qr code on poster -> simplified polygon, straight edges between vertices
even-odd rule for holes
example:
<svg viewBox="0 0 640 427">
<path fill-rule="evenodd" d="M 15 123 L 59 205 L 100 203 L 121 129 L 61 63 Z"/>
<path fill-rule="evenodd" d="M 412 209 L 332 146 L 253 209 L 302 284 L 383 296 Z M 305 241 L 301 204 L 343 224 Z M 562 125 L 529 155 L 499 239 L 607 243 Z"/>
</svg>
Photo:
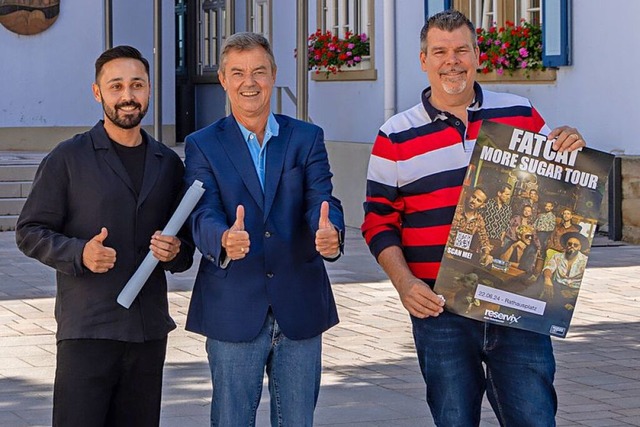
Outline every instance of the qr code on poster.
<svg viewBox="0 0 640 427">
<path fill-rule="evenodd" d="M 458 231 L 455 239 L 454 246 L 460 248 L 467 250 L 471 249 L 470 248 L 473 235 L 459 231 Z"/>
</svg>

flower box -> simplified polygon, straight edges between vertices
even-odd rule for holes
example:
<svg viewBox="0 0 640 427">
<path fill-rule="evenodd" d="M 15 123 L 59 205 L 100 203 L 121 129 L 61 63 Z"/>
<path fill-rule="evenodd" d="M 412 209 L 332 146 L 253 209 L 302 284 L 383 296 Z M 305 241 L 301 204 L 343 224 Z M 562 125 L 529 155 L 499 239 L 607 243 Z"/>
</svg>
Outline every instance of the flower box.
<svg viewBox="0 0 640 427">
<path fill-rule="evenodd" d="M 488 76 L 495 73 L 495 81 L 521 81 L 524 76 L 526 82 L 528 76 L 533 76 L 535 72 L 542 72 L 541 78 L 545 79 L 544 74 L 546 70 L 542 63 L 542 31 L 540 26 L 521 20 L 521 26 L 507 20 L 504 26 L 498 27 L 494 25 L 488 29 L 477 28 L 477 40 L 480 53 L 479 58 L 479 75 Z"/>
<path fill-rule="evenodd" d="M 370 59 L 370 40 L 366 34 L 354 34 L 348 31 L 345 33 L 345 37 L 341 38 L 329 31 L 323 32 L 319 29 L 308 37 L 308 69 L 314 71 L 315 73 L 336 74 L 342 71 L 355 70 L 361 70 L 370 68 L 370 64 L 363 64 L 366 58 Z"/>
<path fill-rule="evenodd" d="M 488 84 L 524 84 L 528 83 L 535 84 L 542 84 L 555 82 L 556 78 L 556 70 L 548 68 L 544 70 L 529 70 L 523 69 L 512 71 L 505 71 L 501 74 L 498 74 L 495 70 L 487 73 L 477 72 L 476 81 Z"/>
</svg>

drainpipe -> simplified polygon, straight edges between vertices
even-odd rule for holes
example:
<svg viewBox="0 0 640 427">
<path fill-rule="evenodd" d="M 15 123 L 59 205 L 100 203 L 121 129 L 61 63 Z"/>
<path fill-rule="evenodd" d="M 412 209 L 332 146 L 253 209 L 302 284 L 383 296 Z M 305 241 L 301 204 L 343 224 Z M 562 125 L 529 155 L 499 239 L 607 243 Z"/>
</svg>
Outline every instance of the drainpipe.
<svg viewBox="0 0 640 427">
<path fill-rule="evenodd" d="M 153 114 L 153 118 L 154 138 L 160 142 L 162 139 L 162 106 L 163 102 L 162 91 L 162 4 L 161 0 L 154 0 L 153 7 L 153 80 L 153 97 L 154 101 Z"/>
<path fill-rule="evenodd" d="M 104 0 L 104 46 L 105 50 L 109 49 L 113 47 L 113 36 L 112 13 L 112 0 Z"/>
<path fill-rule="evenodd" d="M 395 0 L 384 0 L 383 7 L 383 38 L 384 78 L 384 115 L 385 121 L 396 113 L 396 62 L 395 39 L 396 34 L 395 23 Z"/>
<path fill-rule="evenodd" d="M 305 121 L 309 121 L 308 106 L 308 82 L 307 55 L 308 19 L 308 0 L 298 0 L 296 14 L 297 18 L 296 37 L 297 58 L 296 67 L 296 118 Z"/>
</svg>

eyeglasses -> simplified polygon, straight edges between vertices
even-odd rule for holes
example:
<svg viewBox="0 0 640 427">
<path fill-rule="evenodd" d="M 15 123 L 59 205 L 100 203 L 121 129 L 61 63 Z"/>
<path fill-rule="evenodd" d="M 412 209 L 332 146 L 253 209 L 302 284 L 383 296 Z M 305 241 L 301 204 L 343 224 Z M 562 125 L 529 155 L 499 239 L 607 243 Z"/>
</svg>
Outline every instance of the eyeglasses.
<svg viewBox="0 0 640 427">
<path fill-rule="evenodd" d="M 578 242 L 567 242 L 566 247 L 580 248 L 581 246 L 582 245 Z"/>
<path fill-rule="evenodd" d="M 526 239 L 532 239 L 533 235 L 531 234 L 526 234 L 522 236 Z"/>
</svg>

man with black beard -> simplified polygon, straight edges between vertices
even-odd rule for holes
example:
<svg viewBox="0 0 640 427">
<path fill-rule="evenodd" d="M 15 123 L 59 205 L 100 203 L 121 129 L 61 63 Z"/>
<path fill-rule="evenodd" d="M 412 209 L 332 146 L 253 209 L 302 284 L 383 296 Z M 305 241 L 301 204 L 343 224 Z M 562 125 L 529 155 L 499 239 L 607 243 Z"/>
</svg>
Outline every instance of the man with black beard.
<svg viewBox="0 0 640 427">
<path fill-rule="evenodd" d="M 572 310 L 574 305 L 586 266 L 588 257 L 580 251 L 588 245 L 587 239 L 581 234 L 577 232 L 567 232 L 560 237 L 564 248 L 564 252 L 554 254 L 545 265 L 543 269 L 544 281 L 544 285 L 543 296 L 548 300 L 553 300 L 555 306 L 562 307 L 567 310 Z"/>
<path fill-rule="evenodd" d="M 53 426 L 155 426 L 159 425 L 163 363 L 165 359 L 168 332 L 176 327 L 169 314 L 165 271 L 178 272 L 188 269 L 192 263 L 194 247 L 188 234 L 180 232 L 177 238 L 160 234 L 179 202 L 182 193 L 183 163 L 175 153 L 142 130 L 141 122 L 148 108 L 150 95 L 149 64 L 136 48 L 119 46 L 104 52 L 95 62 L 94 98 L 103 105 L 104 117 L 91 130 L 61 143 L 44 158 L 37 172 L 32 189 L 17 223 L 16 240 L 20 251 L 56 269 L 57 285 L 55 312 L 57 324 L 57 364 L 54 384 Z M 149 251 L 160 261 L 129 310 L 117 304 L 117 296 Z"/>
</svg>

